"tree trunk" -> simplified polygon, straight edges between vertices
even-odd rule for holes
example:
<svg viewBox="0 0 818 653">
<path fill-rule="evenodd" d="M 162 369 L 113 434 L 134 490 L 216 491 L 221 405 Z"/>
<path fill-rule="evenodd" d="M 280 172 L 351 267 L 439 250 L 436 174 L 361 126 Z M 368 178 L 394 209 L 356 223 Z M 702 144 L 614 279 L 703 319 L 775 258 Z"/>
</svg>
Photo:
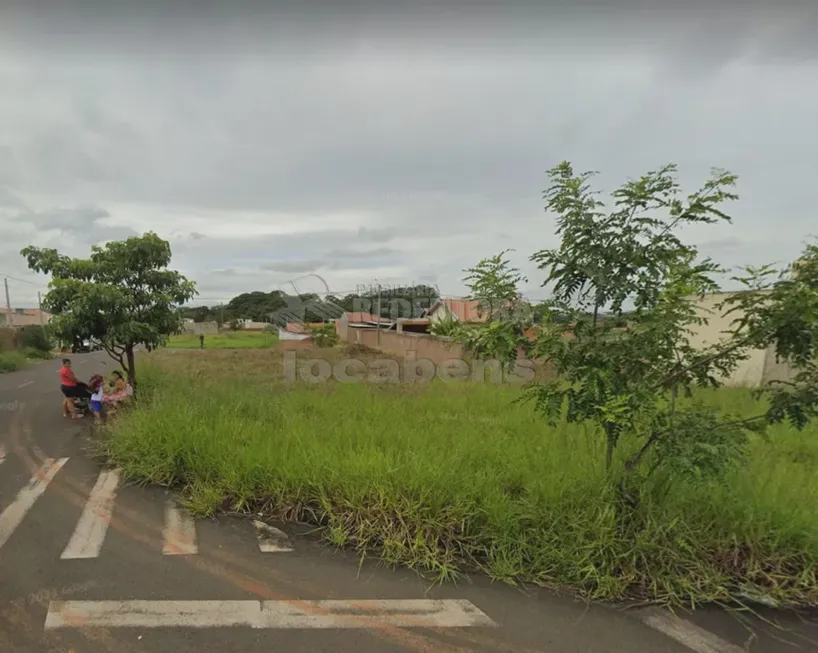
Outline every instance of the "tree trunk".
<svg viewBox="0 0 818 653">
<path fill-rule="evenodd" d="M 127 371 L 128 381 L 133 390 L 133 396 L 136 397 L 137 389 L 135 375 L 135 358 L 133 345 L 128 345 L 125 350 L 127 361 Z"/>
<path fill-rule="evenodd" d="M 609 423 L 605 423 L 603 427 L 606 437 L 606 471 L 610 471 L 613 461 L 614 450 L 617 442 L 616 431 L 613 425 Z"/>
</svg>

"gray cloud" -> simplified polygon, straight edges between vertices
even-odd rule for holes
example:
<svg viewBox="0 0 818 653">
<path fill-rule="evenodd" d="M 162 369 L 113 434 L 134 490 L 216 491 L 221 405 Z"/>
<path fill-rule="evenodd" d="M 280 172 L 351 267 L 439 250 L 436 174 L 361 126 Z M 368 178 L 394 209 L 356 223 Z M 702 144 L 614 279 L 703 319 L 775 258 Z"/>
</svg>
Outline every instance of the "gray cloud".
<svg viewBox="0 0 818 653">
<path fill-rule="evenodd" d="M 704 250 L 732 250 L 741 247 L 743 243 L 743 241 L 737 237 L 733 236 L 725 238 L 707 241 L 699 244 L 699 247 Z"/>
<path fill-rule="evenodd" d="M 52 229 L 57 229 L 65 231 L 73 231 L 81 233 L 93 229 L 99 221 L 111 217 L 109 211 L 96 207 L 78 207 L 73 209 L 56 208 L 41 212 L 29 211 L 22 211 L 16 215 L 16 220 L 22 222 L 29 222 L 39 229 L 47 230 Z"/>
<path fill-rule="evenodd" d="M 331 7 L 300 3 L 296 9 L 238 2 L 222 8 L 199 2 L 192 14 L 174 2 L 173 16 L 138 4 L 55 2 L 47 9 L 9 1 L 0 30 L 0 124 L 15 126 L 0 135 L 0 233 L 9 252 L 32 242 L 87 256 L 90 244 L 153 229 L 173 242 L 174 265 L 199 282 L 203 298 L 274 287 L 299 274 L 319 270 L 334 290 L 348 290 L 360 283 L 436 282 L 443 292 L 462 292 L 463 269 L 509 246 L 536 293 L 542 275 L 526 260 L 531 251 L 556 244 L 554 217 L 543 213 L 544 171 L 563 159 L 604 171 L 596 181 L 605 190 L 666 162 L 678 162 L 686 192 L 702 182 L 713 164 L 740 174 L 734 226 L 689 230 L 688 237 L 728 266 L 795 257 L 813 219 L 814 116 L 818 114 L 818 25 L 814 3 L 707 3 L 615 3 L 525 3 L 396 6 L 352 1 Z M 3 258 L 0 272 L 33 279 L 20 258 Z"/>
<path fill-rule="evenodd" d="M 275 272 L 294 273 L 301 273 L 314 272 L 325 265 L 320 261 L 314 260 L 297 260 L 295 261 L 278 261 L 262 265 L 261 269 Z"/>
<path fill-rule="evenodd" d="M 355 259 L 361 259 L 380 258 L 392 256 L 401 253 L 400 250 L 386 247 L 363 250 L 345 249 L 337 249 L 326 253 L 327 258 Z"/>
<path fill-rule="evenodd" d="M 135 230 L 129 227 L 108 224 L 104 222 L 112 216 L 107 210 L 93 206 L 80 206 L 72 208 L 53 208 L 42 211 L 34 211 L 20 202 L 13 208 L 20 209 L 11 213 L 10 221 L 18 228 L 30 225 L 38 232 L 43 231 L 60 231 L 61 237 L 69 236 L 79 243 L 88 245 L 107 241 L 127 239 L 138 234 Z"/>
</svg>

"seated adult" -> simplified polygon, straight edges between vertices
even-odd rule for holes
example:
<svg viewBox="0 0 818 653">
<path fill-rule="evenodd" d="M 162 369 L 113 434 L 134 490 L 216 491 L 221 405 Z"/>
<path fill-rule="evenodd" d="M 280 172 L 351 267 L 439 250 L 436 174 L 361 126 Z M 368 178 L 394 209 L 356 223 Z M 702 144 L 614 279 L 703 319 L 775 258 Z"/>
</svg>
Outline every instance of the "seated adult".
<svg viewBox="0 0 818 653">
<path fill-rule="evenodd" d="M 77 379 L 72 368 L 71 360 L 67 358 L 62 360 L 62 366 L 59 371 L 60 377 L 61 391 L 64 396 L 63 405 L 63 411 L 64 417 L 81 418 L 84 416 L 77 412 L 73 400 L 85 397 L 90 397 L 90 393 L 86 385 Z"/>
<path fill-rule="evenodd" d="M 112 405 L 121 403 L 131 397 L 133 393 L 132 387 L 125 381 L 121 372 L 116 369 L 112 374 L 113 378 L 111 382 L 112 392 L 105 394 L 103 398 L 104 402 Z"/>
</svg>

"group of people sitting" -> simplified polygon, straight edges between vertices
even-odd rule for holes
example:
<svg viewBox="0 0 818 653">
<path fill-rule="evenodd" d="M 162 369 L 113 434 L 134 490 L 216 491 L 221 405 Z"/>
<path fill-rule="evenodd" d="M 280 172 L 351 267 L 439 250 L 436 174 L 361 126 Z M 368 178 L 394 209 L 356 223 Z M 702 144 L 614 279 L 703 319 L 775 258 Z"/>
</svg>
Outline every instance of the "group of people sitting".
<svg viewBox="0 0 818 653">
<path fill-rule="evenodd" d="M 87 384 L 82 382 L 77 379 L 71 365 L 71 360 L 66 358 L 62 362 L 60 373 L 61 390 L 64 397 L 63 404 L 63 415 L 67 418 L 82 418 L 84 414 L 76 409 L 75 401 L 79 399 L 88 400 L 90 409 L 96 422 L 101 422 L 103 406 L 109 414 L 115 411 L 117 406 L 126 401 L 133 395 L 133 388 L 125 380 L 121 372 L 117 370 L 113 372 L 111 380 L 106 384 L 105 378 L 98 374 L 93 376 Z"/>
</svg>

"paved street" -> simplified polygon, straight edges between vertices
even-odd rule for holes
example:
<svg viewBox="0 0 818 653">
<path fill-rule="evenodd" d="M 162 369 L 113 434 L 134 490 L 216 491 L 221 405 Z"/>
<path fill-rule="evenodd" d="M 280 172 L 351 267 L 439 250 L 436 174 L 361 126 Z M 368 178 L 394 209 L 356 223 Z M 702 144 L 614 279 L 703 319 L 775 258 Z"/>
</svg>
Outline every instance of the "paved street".
<svg viewBox="0 0 818 653">
<path fill-rule="evenodd" d="M 322 546 L 301 526 L 264 524 L 234 517 L 193 521 L 165 490 L 129 485 L 116 469 L 105 469 L 85 452 L 89 424 L 61 417 L 56 360 L 0 376 L 0 652 L 240 652 L 381 653 L 414 652 L 685 653 L 738 653 L 745 649 L 768 653 L 818 650 L 818 627 L 774 614 L 788 630 L 775 631 L 756 620 L 746 627 L 724 612 L 708 611 L 684 617 L 657 611 L 630 611 L 587 605 L 543 591 L 527 593 L 479 578 L 433 589 L 408 570 L 390 571 Z M 80 379 L 113 368 L 103 353 L 72 356 Z"/>
</svg>

